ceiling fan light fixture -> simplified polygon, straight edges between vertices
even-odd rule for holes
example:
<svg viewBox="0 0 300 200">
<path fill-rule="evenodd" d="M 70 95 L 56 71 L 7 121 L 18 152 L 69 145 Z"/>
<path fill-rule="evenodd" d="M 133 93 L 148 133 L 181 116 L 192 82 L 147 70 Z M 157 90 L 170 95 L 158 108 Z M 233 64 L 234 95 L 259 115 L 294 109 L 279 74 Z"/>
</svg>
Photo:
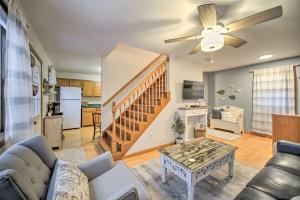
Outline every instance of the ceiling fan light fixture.
<svg viewBox="0 0 300 200">
<path fill-rule="evenodd" d="M 201 50 L 205 52 L 211 52 L 216 51 L 222 48 L 223 48 L 224 44 L 224 36 L 222 35 L 219 27 L 218 27 L 214 29 L 206 29 L 202 31 L 203 38 L 201 41 Z"/>
</svg>

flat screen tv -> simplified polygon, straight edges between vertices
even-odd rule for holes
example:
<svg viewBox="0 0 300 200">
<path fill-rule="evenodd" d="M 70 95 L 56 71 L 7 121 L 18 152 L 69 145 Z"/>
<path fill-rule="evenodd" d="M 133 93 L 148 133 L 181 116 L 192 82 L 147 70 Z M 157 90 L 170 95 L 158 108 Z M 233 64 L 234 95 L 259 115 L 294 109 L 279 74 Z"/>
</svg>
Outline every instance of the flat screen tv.
<svg viewBox="0 0 300 200">
<path fill-rule="evenodd" d="M 199 82 L 195 81 L 184 80 L 183 87 L 183 99 L 186 100 L 193 100 L 204 99 L 204 84 L 203 82 Z"/>
</svg>

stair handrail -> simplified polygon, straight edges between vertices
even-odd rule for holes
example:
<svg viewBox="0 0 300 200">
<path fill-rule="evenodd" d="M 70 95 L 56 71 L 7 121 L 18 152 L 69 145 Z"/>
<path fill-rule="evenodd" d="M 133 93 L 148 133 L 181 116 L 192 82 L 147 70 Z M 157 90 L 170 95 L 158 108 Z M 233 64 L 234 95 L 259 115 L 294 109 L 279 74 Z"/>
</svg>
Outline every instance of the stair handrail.
<svg viewBox="0 0 300 200">
<path fill-rule="evenodd" d="M 157 65 L 153 71 L 148 75 L 124 98 L 118 103 L 117 104 L 114 100 L 112 106 L 112 114 L 113 118 L 112 125 L 112 139 L 111 148 L 112 152 L 116 152 L 116 121 L 117 115 L 116 115 L 119 109 L 119 114 L 121 117 L 121 111 L 122 109 L 126 110 L 126 106 L 127 107 L 131 106 L 134 101 L 140 97 L 143 93 L 145 91 L 164 73 L 167 72 L 167 65 L 168 57 L 165 55 L 161 55 L 150 65 Z M 168 90 L 167 81 L 168 80 L 165 80 L 166 82 L 165 86 L 167 91 Z M 125 126 L 125 133 L 126 131 L 126 124 Z M 125 119 L 125 124 L 126 122 L 126 117 Z M 126 103 L 129 102 L 128 104 Z"/>
<path fill-rule="evenodd" d="M 151 67 L 154 62 L 161 57 L 160 56 L 159 54 L 154 60 L 150 62 L 147 66 L 140 71 L 131 79 L 125 84 L 117 91 L 108 99 L 103 103 L 103 106 L 105 106 L 110 102 L 118 95 L 129 85 L 138 77 L 150 67 Z"/>
<path fill-rule="evenodd" d="M 164 55 L 162 55 L 158 58 L 162 58 L 161 62 L 160 63 L 150 74 L 146 76 L 142 82 L 137 86 L 124 98 L 119 103 L 114 106 L 116 107 L 120 107 L 124 102 L 128 101 L 128 100 L 132 95 L 133 94 L 139 90 L 143 84 L 147 83 L 148 79 L 149 81 L 153 76 L 154 75 L 162 68 L 164 63 L 167 61 L 167 57 Z M 156 81 L 154 80 L 152 80 L 152 83 Z M 156 62 L 161 60 L 157 59 Z M 166 66 L 165 65 L 165 69 L 164 71 L 166 70 Z M 150 83 L 148 86 L 151 85 Z M 147 87 L 148 88 L 143 88 L 145 89 L 149 88 Z"/>
</svg>

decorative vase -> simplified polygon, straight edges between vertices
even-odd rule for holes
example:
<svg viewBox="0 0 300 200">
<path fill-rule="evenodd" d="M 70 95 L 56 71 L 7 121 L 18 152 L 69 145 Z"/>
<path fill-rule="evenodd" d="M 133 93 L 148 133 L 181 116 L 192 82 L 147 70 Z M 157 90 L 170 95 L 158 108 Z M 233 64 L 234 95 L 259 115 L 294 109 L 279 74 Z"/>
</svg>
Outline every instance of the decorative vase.
<svg viewBox="0 0 300 200">
<path fill-rule="evenodd" d="M 185 141 L 184 140 L 183 138 L 176 138 L 176 144 L 181 144 Z"/>
</svg>

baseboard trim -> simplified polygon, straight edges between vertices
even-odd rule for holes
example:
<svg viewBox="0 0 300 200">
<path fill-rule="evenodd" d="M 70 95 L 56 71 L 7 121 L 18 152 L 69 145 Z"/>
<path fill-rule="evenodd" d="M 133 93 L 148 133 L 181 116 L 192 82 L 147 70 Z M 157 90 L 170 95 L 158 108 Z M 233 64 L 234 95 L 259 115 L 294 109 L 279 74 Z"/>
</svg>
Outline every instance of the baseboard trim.
<svg viewBox="0 0 300 200">
<path fill-rule="evenodd" d="M 272 139 L 272 136 L 270 135 L 260 133 L 251 131 L 251 132 L 248 133 L 258 136 L 270 138 Z"/>
<path fill-rule="evenodd" d="M 126 155 L 121 159 L 123 159 L 136 156 L 149 152 L 157 150 L 165 147 L 170 146 L 175 144 L 175 142 L 173 142 L 169 143 L 160 145 L 147 149 L 140 151 L 127 155 Z"/>
</svg>

